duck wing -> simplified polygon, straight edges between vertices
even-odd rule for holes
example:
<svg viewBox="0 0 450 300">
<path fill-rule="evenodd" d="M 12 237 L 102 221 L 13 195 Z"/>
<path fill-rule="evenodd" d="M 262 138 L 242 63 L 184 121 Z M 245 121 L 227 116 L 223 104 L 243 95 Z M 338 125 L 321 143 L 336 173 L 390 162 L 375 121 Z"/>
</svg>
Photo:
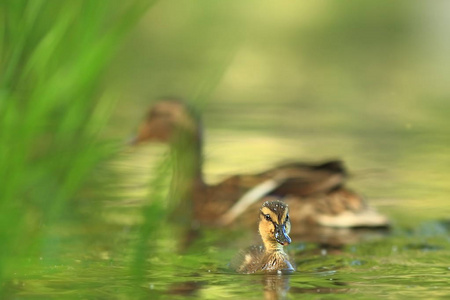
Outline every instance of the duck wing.
<svg viewBox="0 0 450 300">
<path fill-rule="evenodd" d="M 283 197 L 287 195 L 291 195 L 304 197 L 318 193 L 323 193 L 337 188 L 343 185 L 347 177 L 347 173 L 341 161 L 329 161 L 324 163 L 318 164 L 294 163 L 286 164 L 279 166 L 260 174 L 260 176 L 268 178 L 279 178 L 284 180 L 278 180 L 279 184 L 276 188 L 271 191 L 270 195 Z"/>
<path fill-rule="evenodd" d="M 230 224 L 250 206 L 254 203 L 266 196 L 274 195 L 283 197 L 289 195 L 303 197 L 317 193 L 322 193 L 337 188 L 342 185 L 346 177 L 346 173 L 342 164 L 340 161 L 332 161 L 316 165 L 301 163 L 295 163 L 285 164 L 255 175 L 243 175 L 239 176 L 239 183 L 248 189 L 221 218 L 218 222 L 224 225 Z"/>
</svg>

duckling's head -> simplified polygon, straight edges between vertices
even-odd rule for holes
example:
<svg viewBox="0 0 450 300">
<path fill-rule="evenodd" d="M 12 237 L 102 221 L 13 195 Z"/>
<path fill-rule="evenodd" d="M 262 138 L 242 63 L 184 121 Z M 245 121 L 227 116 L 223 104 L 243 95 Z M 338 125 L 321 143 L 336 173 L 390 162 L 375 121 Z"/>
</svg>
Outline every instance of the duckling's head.
<svg viewBox="0 0 450 300">
<path fill-rule="evenodd" d="M 144 120 L 139 127 L 137 134 L 130 143 L 134 145 L 149 141 L 156 141 L 166 143 L 170 143 L 181 136 L 188 136 L 200 138 L 201 130 L 200 122 L 192 108 L 182 101 L 174 98 L 164 98 L 153 105 L 148 112 Z"/>
<path fill-rule="evenodd" d="M 289 234 L 291 226 L 289 218 L 288 210 L 288 206 L 284 202 L 277 200 L 273 201 L 266 201 L 262 206 L 260 210 L 259 228 L 259 232 L 261 236 L 266 247 L 271 245 L 276 247 L 277 243 L 283 246 L 287 245 L 291 243 L 291 239 L 288 234 Z"/>
</svg>

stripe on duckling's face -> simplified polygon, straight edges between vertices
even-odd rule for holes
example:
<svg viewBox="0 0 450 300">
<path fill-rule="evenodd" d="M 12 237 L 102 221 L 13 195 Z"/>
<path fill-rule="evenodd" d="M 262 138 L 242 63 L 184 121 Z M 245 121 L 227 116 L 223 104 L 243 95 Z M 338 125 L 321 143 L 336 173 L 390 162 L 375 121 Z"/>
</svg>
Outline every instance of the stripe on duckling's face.
<svg viewBox="0 0 450 300">
<path fill-rule="evenodd" d="M 263 214 L 267 221 L 271 221 L 276 223 L 279 224 L 279 222 L 278 215 L 276 214 L 271 210 L 267 207 L 263 207 L 261 210 L 262 215 Z M 270 220 L 268 220 L 267 216 L 271 217 L 270 218 Z"/>
<path fill-rule="evenodd" d="M 283 224 L 287 221 L 288 217 L 288 208 L 286 204 L 280 201 L 271 201 L 273 202 L 268 202 L 264 203 L 262 208 L 261 209 L 262 214 L 267 215 L 269 215 L 272 220 L 278 224 Z"/>
<path fill-rule="evenodd" d="M 277 201 L 275 202 L 266 202 L 261 209 L 260 214 L 260 218 L 261 218 L 259 230 L 263 239 L 275 240 L 282 245 L 287 245 L 292 241 L 288 235 L 290 231 L 290 223 L 288 215 L 288 209 L 286 205 L 281 202 Z"/>
</svg>

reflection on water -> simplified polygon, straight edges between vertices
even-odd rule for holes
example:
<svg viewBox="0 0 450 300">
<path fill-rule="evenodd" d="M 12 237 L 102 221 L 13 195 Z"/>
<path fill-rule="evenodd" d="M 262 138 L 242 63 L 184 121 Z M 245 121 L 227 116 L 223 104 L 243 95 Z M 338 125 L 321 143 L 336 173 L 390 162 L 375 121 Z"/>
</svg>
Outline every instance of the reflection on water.
<svg viewBox="0 0 450 300">
<path fill-rule="evenodd" d="M 268 275 L 263 276 L 264 295 L 264 299 L 268 300 L 272 300 L 285 299 L 289 288 L 290 275 Z"/>
<path fill-rule="evenodd" d="M 290 283 L 290 275 L 266 275 L 253 275 L 255 284 L 257 284 L 259 278 L 262 289 L 257 290 L 262 290 L 264 295 L 264 299 L 271 300 L 286 299 L 287 293 L 290 288 L 289 281 Z M 170 286 L 167 292 L 170 295 L 177 296 L 194 296 L 198 297 L 200 293 L 199 290 L 203 287 L 208 284 L 208 282 L 196 281 L 185 281 Z M 239 280 L 240 278 L 236 276 L 235 280 Z"/>
</svg>

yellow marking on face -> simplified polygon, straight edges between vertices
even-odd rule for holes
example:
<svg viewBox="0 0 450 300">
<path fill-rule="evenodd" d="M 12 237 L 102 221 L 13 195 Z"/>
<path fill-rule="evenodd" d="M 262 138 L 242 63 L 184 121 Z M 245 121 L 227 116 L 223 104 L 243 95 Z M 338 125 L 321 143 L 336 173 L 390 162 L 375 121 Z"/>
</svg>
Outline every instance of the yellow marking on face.
<svg viewBox="0 0 450 300">
<path fill-rule="evenodd" d="M 285 223 L 286 222 L 286 218 L 288 213 L 288 209 L 286 208 L 284 211 L 281 219 L 282 223 Z"/>
<path fill-rule="evenodd" d="M 261 210 L 261 212 L 265 215 L 269 215 L 271 217 L 272 221 L 273 221 L 278 224 L 279 224 L 278 216 L 272 211 L 268 208 L 267 207 L 263 207 Z"/>
</svg>

